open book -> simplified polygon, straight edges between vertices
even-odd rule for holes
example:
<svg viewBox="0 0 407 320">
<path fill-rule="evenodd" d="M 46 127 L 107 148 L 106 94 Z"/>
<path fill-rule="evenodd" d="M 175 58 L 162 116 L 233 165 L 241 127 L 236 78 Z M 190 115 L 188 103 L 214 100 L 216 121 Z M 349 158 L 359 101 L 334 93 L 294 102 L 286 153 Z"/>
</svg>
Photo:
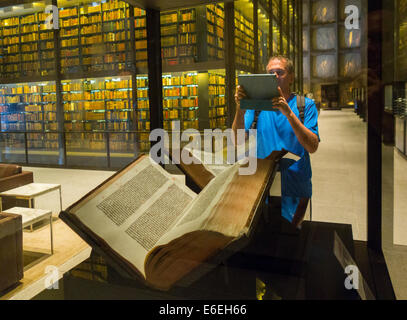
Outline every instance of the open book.
<svg viewBox="0 0 407 320">
<path fill-rule="evenodd" d="M 253 228 L 257 210 L 272 180 L 275 164 L 273 160 L 259 160 L 256 174 L 249 176 L 240 176 L 238 172 L 239 164 L 232 165 L 211 180 L 198 195 L 180 183 L 158 165 L 152 162 L 148 156 L 142 156 L 107 180 L 60 214 L 60 218 L 75 231 L 123 275 L 141 279 L 145 284 L 158 289 L 167 290 L 183 279 L 186 283 L 198 278 L 210 261 L 215 264 L 220 254 L 226 247 L 234 248 L 238 240 L 247 239 Z"/>
</svg>

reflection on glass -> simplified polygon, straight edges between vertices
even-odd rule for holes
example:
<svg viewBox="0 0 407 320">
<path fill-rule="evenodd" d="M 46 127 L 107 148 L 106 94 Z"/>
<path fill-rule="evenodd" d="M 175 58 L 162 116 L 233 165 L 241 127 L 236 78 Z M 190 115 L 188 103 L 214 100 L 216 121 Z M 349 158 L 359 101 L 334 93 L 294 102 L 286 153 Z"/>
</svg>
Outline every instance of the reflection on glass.
<svg viewBox="0 0 407 320">
<path fill-rule="evenodd" d="M 340 35 L 341 43 L 340 41 L 341 48 L 356 48 L 360 46 L 361 36 L 361 31 L 356 29 L 349 30 L 343 27 L 340 30 Z"/>
<path fill-rule="evenodd" d="M 242 67 L 254 69 L 254 36 L 253 13 L 253 3 L 249 1 L 245 1 L 241 0 L 235 2 L 235 12 L 234 16 L 235 30 L 235 58 L 236 64 L 241 65 Z"/>
<path fill-rule="evenodd" d="M 342 75 L 346 77 L 349 77 L 354 76 L 360 73 L 361 71 L 361 57 L 359 53 L 348 53 L 343 56 L 341 60 L 342 60 L 341 65 L 342 63 L 341 69 L 343 73 Z"/>
<path fill-rule="evenodd" d="M 317 50 L 328 50 L 333 49 L 335 48 L 336 38 L 336 33 L 334 28 L 320 28 L 318 29 L 313 31 L 313 48 Z"/>
<path fill-rule="evenodd" d="M 265 72 L 265 67 L 268 61 L 267 61 L 269 53 L 269 21 L 270 21 L 264 9 L 260 7 L 258 10 L 258 25 L 259 27 L 258 32 L 259 54 L 259 60 L 258 58 L 259 64 L 259 70 L 264 70 L 261 72 Z"/>
<path fill-rule="evenodd" d="M 315 23 L 328 23 L 333 22 L 335 21 L 336 13 L 336 1 L 334 0 L 319 0 L 312 2 L 312 21 Z"/>
<path fill-rule="evenodd" d="M 278 26 L 278 22 L 273 20 L 273 53 L 275 54 L 280 53 L 280 30 Z"/>
<path fill-rule="evenodd" d="M 305 51 L 309 51 L 309 34 L 307 30 L 303 30 L 303 50 Z"/>
<path fill-rule="evenodd" d="M 303 60 L 303 75 L 305 79 L 309 78 L 310 77 L 309 70 L 310 69 L 309 66 L 309 57 L 304 57 Z"/>
<path fill-rule="evenodd" d="M 403 70 L 407 70 L 407 1 L 398 1 L 399 6 L 398 11 L 398 17 L 399 21 L 398 30 L 399 37 L 398 38 L 397 48 L 398 58 L 399 64 L 398 69 Z"/>
<path fill-rule="evenodd" d="M 208 53 L 209 59 L 215 59 L 215 60 L 224 58 L 224 19 L 225 15 L 224 10 L 224 5 L 221 3 L 206 5 L 207 27 L 207 31 Z"/>
<path fill-rule="evenodd" d="M 333 55 L 320 55 L 315 57 L 314 56 L 313 67 L 313 76 L 321 78 L 331 78 L 335 76 L 336 74 L 336 65 L 335 56 Z"/>
<path fill-rule="evenodd" d="M 307 2 L 303 2 L 303 24 L 308 24 L 309 22 L 309 7 Z"/>
</svg>

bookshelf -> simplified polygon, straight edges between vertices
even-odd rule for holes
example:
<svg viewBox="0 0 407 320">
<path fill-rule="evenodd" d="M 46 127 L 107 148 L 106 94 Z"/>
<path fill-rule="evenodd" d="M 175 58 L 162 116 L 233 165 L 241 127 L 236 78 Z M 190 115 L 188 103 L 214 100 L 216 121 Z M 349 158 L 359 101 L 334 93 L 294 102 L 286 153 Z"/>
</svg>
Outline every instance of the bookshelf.
<svg viewBox="0 0 407 320">
<path fill-rule="evenodd" d="M 55 70 L 54 65 L 54 56 L 53 51 L 54 47 L 53 38 L 53 32 L 45 29 L 45 22 L 46 14 L 39 12 L 36 12 L 15 17 L 8 17 L 0 20 L 1 36 L 0 46 L 1 50 L 1 71 L 0 79 L 20 78 L 28 76 L 46 76 L 54 74 Z"/>
<path fill-rule="evenodd" d="M 64 130 L 67 132 L 79 132 L 82 139 L 87 141 L 87 145 L 83 145 L 83 141 L 79 141 L 75 139 L 66 139 L 67 147 L 71 150 L 91 149 L 97 151 L 103 151 L 106 147 L 106 140 L 103 132 L 127 131 L 131 131 L 132 109 L 132 98 L 131 91 L 132 85 L 130 76 L 120 77 L 93 78 L 73 80 L 64 80 L 62 83 L 62 91 L 64 114 Z M 112 139 L 109 144 L 113 150 L 120 149 L 117 145 L 116 140 Z"/>
<path fill-rule="evenodd" d="M 227 125 L 227 109 L 225 97 L 226 91 L 225 78 L 225 74 L 224 70 L 215 70 L 208 72 L 209 76 L 209 86 L 208 90 L 209 98 L 209 114 L 210 128 L 214 129 L 215 128 L 225 129 Z"/>
<path fill-rule="evenodd" d="M 193 7 L 188 9 L 183 9 L 175 11 L 165 12 L 162 13 L 160 18 L 161 26 L 161 40 L 163 65 L 169 65 L 190 64 L 196 62 L 197 53 L 197 49 L 196 45 L 197 41 L 196 24 L 196 11 Z"/>
<path fill-rule="evenodd" d="M 55 83 L 51 82 L 37 82 L 35 83 L 25 83 L 0 85 L 0 106 L 1 128 L 1 132 L 14 131 L 25 131 L 29 133 L 27 136 L 27 147 L 30 149 L 53 149 L 58 148 L 58 137 L 56 132 L 58 128 L 56 110 L 56 96 L 55 92 L 56 88 Z M 21 139 L 17 144 L 25 143 Z"/>
<path fill-rule="evenodd" d="M 217 4 L 206 5 L 207 29 L 207 35 L 208 53 L 209 59 L 221 60 L 224 59 L 224 20 L 225 16 L 224 9 L 224 5 L 221 3 Z"/>
<path fill-rule="evenodd" d="M 144 10 L 138 8 L 134 8 L 135 29 L 135 33 L 136 67 L 141 68 L 147 69 L 147 39 L 146 18 L 146 14 Z"/>
<path fill-rule="evenodd" d="M 248 19 L 240 10 L 235 9 L 234 22 L 235 20 L 235 54 L 236 64 L 245 68 L 254 69 L 254 60 L 255 60 L 253 52 L 254 52 L 254 29 L 253 22 Z"/>
<path fill-rule="evenodd" d="M 189 128 L 197 129 L 199 128 L 198 119 L 198 91 L 197 72 L 190 71 L 192 72 L 183 72 L 179 73 L 163 74 L 163 128 L 166 130 L 172 130 L 172 121 L 180 121 L 181 126 L 181 130 L 191 129 Z"/>
<path fill-rule="evenodd" d="M 66 8 L 60 8 L 61 31 L 60 33 L 61 41 L 61 60 L 62 74 L 74 74 L 80 72 L 122 71 L 126 69 L 130 61 L 130 31 L 129 8 L 127 4 L 122 1 L 115 0 L 102 3 L 99 2 Z"/>
</svg>

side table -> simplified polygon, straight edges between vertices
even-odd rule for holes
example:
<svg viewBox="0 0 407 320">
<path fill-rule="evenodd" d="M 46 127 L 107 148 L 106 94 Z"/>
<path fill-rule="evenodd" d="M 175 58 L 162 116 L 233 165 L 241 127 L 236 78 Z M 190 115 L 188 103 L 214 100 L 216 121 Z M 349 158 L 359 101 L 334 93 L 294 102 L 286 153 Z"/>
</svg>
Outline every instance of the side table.
<svg viewBox="0 0 407 320">
<path fill-rule="evenodd" d="M 29 226 L 31 226 L 35 223 L 44 220 L 49 220 L 50 228 L 50 238 L 51 252 L 51 256 L 54 252 L 53 243 L 53 239 L 52 216 L 52 211 L 50 210 L 37 209 L 20 207 L 14 207 L 2 212 L 13 214 L 17 214 L 22 216 L 22 225 L 23 229 Z"/>
<path fill-rule="evenodd" d="M 35 183 L 31 183 L 20 187 L 5 191 L 0 193 L 0 213 L 2 210 L 2 197 L 14 197 L 18 199 L 28 200 L 29 204 L 29 209 L 34 207 L 33 201 L 35 197 L 51 192 L 55 190 L 59 190 L 60 206 L 60 211 L 62 211 L 62 207 L 61 184 L 53 184 Z"/>
</svg>

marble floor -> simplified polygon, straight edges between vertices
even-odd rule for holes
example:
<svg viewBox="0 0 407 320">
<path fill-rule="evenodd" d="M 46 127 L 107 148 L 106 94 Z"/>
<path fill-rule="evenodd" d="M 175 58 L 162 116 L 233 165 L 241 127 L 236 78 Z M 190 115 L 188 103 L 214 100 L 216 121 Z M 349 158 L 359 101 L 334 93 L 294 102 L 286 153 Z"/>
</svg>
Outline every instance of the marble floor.
<svg viewBox="0 0 407 320">
<path fill-rule="evenodd" d="M 367 217 L 366 210 L 366 186 L 367 182 L 366 169 L 366 124 L 350 109 L 338 111 L 320 111 L 319 126 L 321 141 L 318 151 L 311 156 L 313 175 L 312 219 L 316 221 L 347 223 L 352 225 L 354 239 L 361 240 L 366 240 L 366 223 Z M 405 196 L 407 188 L 407 160 L 394 150 L 394 176 L 388 181 L 394 181 L 394 200 L 392 204 L 394 209 L 394 216 L 386 218 L 383 224 L 385 237 L 390 239 L 383 248 L 397 298 L 402 299 L 407 299 L 407 232 L 407 200 Z M 34 171 L 34 182 L 60 183 L 62 187 L 63 208 L 68 207 L 115 172 L 105 171 L 24 167 L 24 170 Z M 53 205 L 54 213 L 58 212 L 58 195 L 49 194 L 41 197 L 36 201 L 36 206 L 48 208 Z M 384 159 L 384 166 L 390 165 L 385 161 L 392 161 Z"/>
</svg>

